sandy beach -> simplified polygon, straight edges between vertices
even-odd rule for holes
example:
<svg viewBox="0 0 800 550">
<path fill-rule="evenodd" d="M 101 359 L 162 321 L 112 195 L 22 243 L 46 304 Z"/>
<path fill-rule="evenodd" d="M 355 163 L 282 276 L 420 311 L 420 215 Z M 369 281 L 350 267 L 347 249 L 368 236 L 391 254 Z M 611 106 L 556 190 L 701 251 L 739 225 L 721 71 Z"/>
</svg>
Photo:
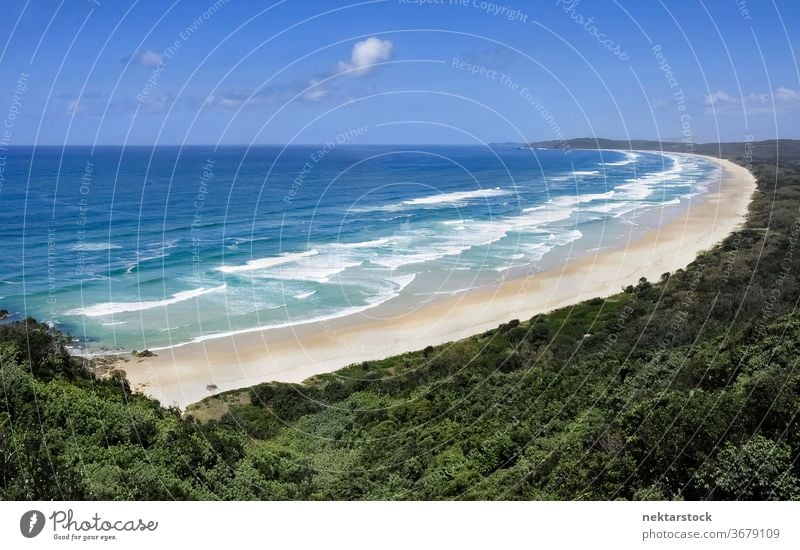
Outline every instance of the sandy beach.
<svg viewBox="0 0 800 550">
<path fill-rule="evenodd" d="M 613 249 L 606 249 L 568 261 L 560 268 L 510 280 L 496 287 L 479 289 L 378 319 L 369 311 L 329 321 L 227 336 L 160 350 L 155 358 L 129 358 L 121 364 L 134 388 L 155 398 L 165 405 L 176 405 L 182 408 L 212 394 L 206 386 L 215 385 L 214 393 L 269 381 L 300 382 L 314 375 L 333 371 L 353 363 L 381 358 L 459 339 L 485 331 L 511 319 L 524 319 L 591 298 L 611 295 L 642 277 L 657 281 L 661 274 L 685 267 L 702 251 L 711 248 L 743 223 L 755 186 L 754 178 L 747 169 L 730 162 L 713 159 L 721 165 L 723 177 L 706 193 L 693 198 L 694 202 L 659 227 Z"/>
</svg>

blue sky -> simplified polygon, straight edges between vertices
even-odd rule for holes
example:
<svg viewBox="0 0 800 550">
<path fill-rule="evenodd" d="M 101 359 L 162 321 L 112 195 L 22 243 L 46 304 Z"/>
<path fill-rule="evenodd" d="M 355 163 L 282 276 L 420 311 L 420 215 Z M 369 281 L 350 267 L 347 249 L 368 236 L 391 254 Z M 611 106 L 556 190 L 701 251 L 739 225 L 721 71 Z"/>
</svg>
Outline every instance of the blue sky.
<svg viewBox="0 0 800 550">
<path fill-rule="evenodd" d="M 800 79 L 796 51 L 800 7 L 796 1 L 605 1 L 397 0 L 363 2 L 291 0 L 280 2 L 245 2 L 241 0 L 152 1 L 68 0 L 60 1 L 3 2 L 5 16 L 0 22 L 1 70 L 0 117 L 6 117 L 5 144 L 217 144 L 325 143 L 352 129 L 367 128 L 351 140 L 358 143 L 465 143 L 558 139 L 584 136 L 709 141 L 800 137 Z"/>
</svg>

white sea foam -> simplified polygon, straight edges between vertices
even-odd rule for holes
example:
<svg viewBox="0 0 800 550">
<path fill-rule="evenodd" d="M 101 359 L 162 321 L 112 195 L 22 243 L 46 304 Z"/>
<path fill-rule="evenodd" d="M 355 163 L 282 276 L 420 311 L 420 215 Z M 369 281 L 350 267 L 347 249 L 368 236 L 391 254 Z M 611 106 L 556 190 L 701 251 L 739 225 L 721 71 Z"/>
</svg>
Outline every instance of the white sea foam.
<svg viewBox="0 0 800 550">
<path fill-rule="evenodd" d="M 572 175 L 576 177 L 583 177 L 596 176 L 600 175 L 600 172 L 596 170 L 590 170 L 588 171 L 574 171 L 573 170 Z"/>
<path fill-rule="evenodd" d="M 312 249 L 304 252 L 294 253 L 289 253 L 273 257 L 262 258 L 248 261 L 245 265 L 221 266 L 215 268 L 219 271 L 226 273 L 240 273 L 265 269 L 296 261 L 300 259 L 319 254 L 319 250 Z"/>
<path fill-rule="evenodd" d="M 661 171 L 631 179 L 622 184 L 615 187 L 618 193 L 620 199 L 639 200 L 644 199 L 660 188 L 668 187 L 684 177 L 683 171 L 688 167 L 692 167 L 698 165 L 692 159 L 683 155 L 666 153 L 662 155 L 671 160 L 673 165 Z"/>
<path fill-rule="evenodd" d="M 365 262 L 371 250 L 385 248 L 393 244 L 393 238 L 386 237 L 367 241 L 347 243 L 340 242 L 321 245 L 305 252 L 287 254 L 248 261 L 245 265 L 223 266 L 216 268 L 228 274 L 234 274 L 252 279 L 266 279 L 297 280 L 327 283 L 335 276 L 348 269 L 360 266 Z"/>
<path fill-rule="evenodd" d="M 600 176 L 601 172 L 597 170 L 577 170 L 567 174 L 561 174 L 549 176 L 545 176 L 545 180 L 549 182 L 563 182 L 572 181 L 580 178 Z"/>
<path fill-rule="evenodd" d="M 153 251 L 157 251 L 162 253 L 169 249 L 177 247 L 181 240 L 180 238 L 173 239 L 162 241 L 158 241 L 147 244 Z"/>
<path fill-rule="evenodd" d="M 347 243 L 338 242 L 332 244 L 329 246 L 336 248 L 354 249 L 363 248 L 379 248 L 384 247 L 390 243 L 390 238 L 380 238 L 373 240 L 361 242 Z"/>
<path fill-rule="evenodd" d="M 548 240 L 556 245 L 562 245 L 567 244 L 573 241 L 580 239 L 583 235 L 581 231 L 576 229 L 567 230 L 567 231 L 552 233 L 548 238 Z"/>
<path fill-rule="evenodd" d="M 75 251 L 86 252 L 90 252 L 105 251 L 114 249 L 118 249 L 123 248 L 119 245 L 117 245 L 107 242 L 98 242 L 94 243 L 90 242 L 82 242 L 71 247 L 71 250 Z"/>
<path fill-rule="evenodd" d="M 383 256 L 376 256 L 369 258 L 372 264 L 388 268 L 394 270 L 403 266 L 434 261 L 449 256 L 457 255 L 476 246 L 483 246 L 491 244 L 505 237 L 512 226 L 508 220 L 494 220 L 496 221 L 473 222 L 466 226 L 468 230 L 460 230 L 461 224 L 451 224 L 452 232 L 445 232 L 427 228 L 398 235 L 393 238 L 392 254 Z"/>
<path fill-rule="evenodd" d="M 491 189 L 482 189 L 474 191 L 458 192 L 445 193 L 426 197 L 422 197 L 403 201 L 402 204 L 410 206 L 423 205 L 430 205 L 446 203 L 459 203 L 474 199 L 487 198 L 505 195 L 509 194 L 509 192 L 498 187 Z"/>
<path fill-rule="evenodd" d="M 511 259 L 513 260 L 525 258 L 525 262 L 509 262 L 494 268 L 497 272 L 502 273 L 517 267 L 524 267 L 532 261 L 534 262 L 539 260 L 546 254 L 558 246 L 562 246 L 579 239 L 584 235 L 578 230 L 560 230 L 549 234 L 545 242 L 527 243 L 521 245 L 526 254 L 515 254 Z"/>
<path fill-rule="evenodd" d="M 252 279 L 271 279 L 305 281 L 324 283 L 330 282 L 331 278 L 351 268 L 360 266 L 364 261 L 353 259 L 348 255 L 341 255 L 328 253 L 323 255 L 298 258 L 294 261 L 282 263 L 271 268 L 264 268 L 248 272 L 243 272 L 242 275 Z"/>
<path fill-rule="evenodd" d="M 317 293 L 315 292 L 317 291 L 309 291 L 307 292 L 301 292 L 294 295 L 295 298 L 300 299 L 305 299 Z"/>
<path fill-rule="evenodd" d="M 575 209 L 571 213 L 575 211 L 592 212 L 611 215 L 618 217 L 638 209 L 677 204 L 674 198 L 663 204 L 656 202 L 643 202 L 659 190 L 674 188 L 690 187 L 693 191 L 704 192 L 708 187 L 705 183 L 694 184 L 694 177 L 687 178 L 687 173 L 697 168 L 698 164 L 693 158 L 678 154 L 663 154 L 672 164 L 661 171 L 630 179 L 612 189 L 604 193 L 571 195 L 558 197 L 541 206 L 525 209 L 525 213 L 547 211 L 552 208 L 553 218 L 567 214 L 567 208 Z M 626 153 L 627 159 L 606 165 L 621 165 L 635 162 L 640 155 L 633 153 Z M 681 195 L 685 198 L 692 194 Z"/>
<path fill-rule="evenodd" d="M 636 210 L 647 208 L 648 204 L 638 201 L 616 201 L 612 202 L 608 202 L 595 204 L 587 204 L 582 210 L 586 212 L 591 212 L 603 214 L 608 214 L 617 217 Z"/>
<path fill-rule="evenodd" d="M 598 163 L 602 166 L 624 166 L 636 162 L 640 155 L 636 153 L 632 152 L 624 152 L 626 158 L 622 160 L 613 162 L 606 162 Z"/>
<path fill-rule="evenodd" d="M 359 313 L 375 308 L 398 296 L 415 278 L 416 274 L 409 274 L 393 278 L 388 281 L 394 286 L 384 293 L 373 298 L 366 304 L 361 306 L 354 306 L 342 309 L 334 313 L 290 322 L 278 323 L 229 331 L 213 333 L 195 337 L 188 342 L 168 346 L 151 348 L 151 350 L 156 351 L 184 346 L 188 344 L 261 331 L 298 326 L 319 322 L 324 322 Z"/>
<path fill-rule="evenodd" d="M 161 300 L 134 302 L 110 302 L 73 310 L 67 312 L 66 315 L 83 315 L 89 317 L 100 317 L 120 313 L 146 310 L 150 309 L 163 307 L 184 301 L 214 292 L 222 291 L 226 289 L 226 285 L 210 288 L 201 288 L 175 293 L 172 297 Z"/>
<path fill-rule="evenodd" d="M 413 254 L 398 253 L 389 256 L 372 258 L 370 262 L 375 265 L 385 267 L 394 270 L 403 266 L 434 261 L 448 255 L 447 252 L 434 250 L 431 251 Z M 453 255 L 461 251 L 454 248 Z"/>
<path fill-rule="evenodd" d="M 611 190 L 604 193 L 593 193 L 573 195 L 567 195 L 555 198 L 547 202 L 547 204 L 559 207 L 570 207 L 592 202 L 593 201 L 599 201 L 611 199 L 616 195 L 615 191 Z"/>
<path fill-rule="evenodd" d="M 138 258 L 136 261 L 128 266 L 125 273 L 130 274 L 137 269 L 142 262 L 153 260 L 162 259 L 166 257 L 162 253 L 161 255 L 151 256 L 146 256 Z"/>
<path fill-rule="evenodd" d="M 478 199 L 486 199 L 494 197 L 514 194 L 511 190 L 496 187 L 476 190 L 474 191 L 452 192 L 405 200 L 399 203 L 377 206 L 360 207 L 351 209 L 351 213 L 361 213 L 381 211 L 388 212 L 401 212 L 412 207 L 435 207 L 443 205 L 452 206 L 457 206 L 464 205 L 470 201 Z M 385 219 L 384 221 L 390 221 L 393 219 L 409 217 L 405 214 Z"/>
<path fill-rule="evenodd" d="M 521 215 L 503 217 L 488 221 L 458 220 L 439 221 L 439 225 L 449 229 L 450 231 L 431 232 L 430 230 L 420 230 L 407 235 L 395 236 L 391 255 L 371 257 L 369 263 L 394 270 L 404 266 L 434 261 L 449 256 L 455 256 L 475 247 L 490 245 L 508 236 L 510 232 L 530 233 L 549 232 L 548 225 L 568 219 L 576 210 L 574 203 L 608 197 L 610 193 L 592 195 L 588 194 L 577 197 L 563 197 L 544 205 L 524 209 Z"/>
<path fill-rule="evenodd" d="M 552 204 L 549 204 L 540 206 L 523 209 L 523 215 L 519 216 L 514 219 L 513 228 L 519 231 L 532 230 L 538 230 L 544 225 L 551 223 L 568 219 L 575 211 L 574 207 L 564 206 L 559 206 Z"/>
</svg>

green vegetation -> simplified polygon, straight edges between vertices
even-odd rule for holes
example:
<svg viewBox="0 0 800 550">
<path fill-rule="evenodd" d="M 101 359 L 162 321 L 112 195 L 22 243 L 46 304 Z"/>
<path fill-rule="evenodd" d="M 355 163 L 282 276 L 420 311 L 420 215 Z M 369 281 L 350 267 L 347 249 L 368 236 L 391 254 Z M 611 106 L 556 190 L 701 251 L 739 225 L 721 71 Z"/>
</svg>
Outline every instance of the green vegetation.
<svg viewBox="0 0 800 550">
<path fill-rule="evenodd" d="M 32 321 L 0 327 L 0 377 L 3 389 L 0 419 L 0 499 L 672 499 L 792 499 L 800 497 L 800 371 L 800 320 L 793 314 L 800 295 L 797 274 L 800 267 L 800 141 L 698 146 L 695 151 L 729 158 L 753 169 L 759 185 L 746 226 L 690 265 L 655 282 L 642 281 L 607 299 L 595 299 L 528 320 L 511 322 L 477 337 L 319 376 L 302 385 L 266 384 L 209 398 L 191 408 L 185 416 L 130 391 L 121 371 L 98 380 L 65 354 L 60 335 Z"/>
</svg>

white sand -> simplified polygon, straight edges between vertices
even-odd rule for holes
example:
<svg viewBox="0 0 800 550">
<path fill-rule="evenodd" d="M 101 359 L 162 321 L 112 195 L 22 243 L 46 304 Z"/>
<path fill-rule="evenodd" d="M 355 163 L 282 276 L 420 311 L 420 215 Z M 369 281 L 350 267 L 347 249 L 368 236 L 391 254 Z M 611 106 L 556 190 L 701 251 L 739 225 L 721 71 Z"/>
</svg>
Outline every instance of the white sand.
<svg viewBox="0 0 800 550">
<path fill-rule="evenodd" d="M 748 170 L 731 162 L 714 159 L 724 170 L 718 187 L 701 196 L 678 216 L 620 248 L 602 251 L 566 263 L 562 268 L 506 282 L 493 288 L 468 292 L 389 319 L 370 318 L 370 311 L 330 321 L 228 336 L 161 350 L 156 357 L 141 360 L 133 358 L 119 366 L 126 371 L 133 387 L 168 405 L 185 406 L 210 395 L 207 385 L 214 384 L 221 391 L 249 386 L 268 381 L 299 382 L 319 373 L 331 372 L 353 363 L 381 358 L 459 339 L 486 331 L 512 319 L 524 319 L 594 297 L 603 297 L 618 293 L 623 286 L 636 283 L 641 276 L 656 281 L 664 272 L 671 272 L 692 262 L 701 251 L 710 249 L 743 223 L 755 186 L 755 180 Z"/>
</svg>

